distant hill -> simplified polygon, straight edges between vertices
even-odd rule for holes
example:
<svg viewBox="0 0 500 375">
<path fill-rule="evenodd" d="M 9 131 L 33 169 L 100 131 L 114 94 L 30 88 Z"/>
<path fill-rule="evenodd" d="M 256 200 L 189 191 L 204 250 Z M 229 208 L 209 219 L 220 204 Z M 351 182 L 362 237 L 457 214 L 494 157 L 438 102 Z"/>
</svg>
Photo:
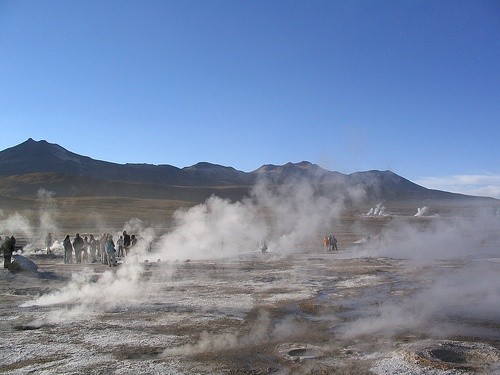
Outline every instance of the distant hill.
<svg viewBox="0 0 500 375">
<path fill-rule="evenodd" d="M 71 152 L 56 144 L 52 144 L 44 140 L 35 141 L 31 138 L 19 145 L 0 151 L 0 196 L 27 196 L 35 194 L 42 187 L 53 192 L 59 196 L 120 196 L 142 198 L 186 199 L 198 201 L 213 194 L 237 200 L 248 194 L 255 183 L 264 180 L 273 185 L 297 182 L 306 179 L 313 185 L 318 194 L 327 195 L 343 194 L 343 196 L 354 197 L 356 191 L 364 191 L 364 201 L 429 199 L 438 200 L 464 200 L 497 201 L 492 198 L 474 197 L 428 189 L 418 185 L 390 171 L 376 171 L 358 172 L 346 175 L 338 172 L 329 171 L 307 161 L 282 165 L 265 165 L 249 173 L 239 171 L 231 167 L 202 162 L 189 167 L 179 168 L 171 165 L 131 164 L 120 164 L 97 160 Z"/>
<path fill-rule="evenodd" d="M 16 175 L 34 173 L 54 173 L 108 180 L 144 182 L 172 185 L 185 185 L 182 171 L 178 168 L 168 165 L 128 164 L 118 164 L 94 159 L 73 153 L 56 144 L 51 144 L 44 140 L 35 142 L 32 138 L 16 146 L 0 152 L 0 175 Z"/>
</svg>

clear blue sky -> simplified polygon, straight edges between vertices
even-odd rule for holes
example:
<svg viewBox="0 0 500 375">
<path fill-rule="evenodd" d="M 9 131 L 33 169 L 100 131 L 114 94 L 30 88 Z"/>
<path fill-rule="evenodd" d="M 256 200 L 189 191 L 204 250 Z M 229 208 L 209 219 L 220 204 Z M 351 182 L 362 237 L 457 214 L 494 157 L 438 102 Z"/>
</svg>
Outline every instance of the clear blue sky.
<svg viewBox="0 0 500 375">
<path fill-rule="evenodd" d="M 0 1 L 0 126 L 2 130 L 0 149 L 11 147 L 31 138 L 58 144 L 74 152 L 106 161 L 163 164 L 185 167 L 203 160 L 249 172 L 265 164 L 278 164 L 308 160 L 327 169 L 345 173 L 373 169 L 389 169 L 414 181 L 428 184 L 475 177 L 489 178 L 489 185 L 500 195 L 500 3 L 496 1 L 84 1 L 5 1 Z"/>
</svg>

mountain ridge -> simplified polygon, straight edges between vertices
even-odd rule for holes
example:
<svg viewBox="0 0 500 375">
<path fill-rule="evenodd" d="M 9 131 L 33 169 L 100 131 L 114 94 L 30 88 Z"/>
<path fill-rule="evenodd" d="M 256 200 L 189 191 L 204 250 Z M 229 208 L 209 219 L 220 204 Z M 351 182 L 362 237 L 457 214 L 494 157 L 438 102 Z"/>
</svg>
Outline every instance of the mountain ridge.
<svg viewBox="0 0 500 375">
<path fill-rule="evenodd" d="M 232 167 L 204 162 L 199 162 L 191 166 L 181 168 L 167 164 L 158 165 L 142 163 L 119 164 L 95 159 L 74 153 L 59 145 L 50 143 L 45 140 L 37 141 L 31 138 L 16 146 L 0 151 L 0 173 L 2 184 L 11 186 L 9 194 L 17 194 L 15 184 L 5 179 L 7 177 L 33 174 L 37 175 L 38 185 L 45 174 L 53 179 L 54 175 L 73 176 L 76 182 L 70 183 L 71 178 L 60 179 L 66 184 L 74 186 L 66 191 L 63 186 L 57 188 L 58 194 L 66 195 L 75 194 L 83 195 L 87 189 L 90 195 L 91 187 L 77 189 L 77 184 L 84 185 L 84 178 L 100 181 L 108 181 L 109 184 L 93 183 L 102 187 L 93 194 L 104 194 L 106 187 L 119 190 L 124 194 L 141 195 L 137 184 L 143 184 L 149 195 L 168 195 L 166 187 L 207 189 L 206 193 L 213 194 L 217 189 L 232 189 L 237 188 L 238 194 L 233 194 L 234 198 L 241 197 L 245 191 L 249 192 L 252 186 L 263 180 L 276 185 L 307 179 L 312 182 L 319 193 L 326 195 L 344 194 L 356 189 L 365 191 L 368 199 L 372 201 L 394 199 L 495 199 L 484 197 L 475 197 L 429 189 L 416 184 L 388 170 L 384 171 L 373 170 L 348 174 L 323 169 L 319 165 L 306 161 L 281 165 L 266 164 L 251 172 L 243 172 Z M 27 192 L 29 183 L 23 180 L 23 188 L 17 190 Z"/>
</svg>

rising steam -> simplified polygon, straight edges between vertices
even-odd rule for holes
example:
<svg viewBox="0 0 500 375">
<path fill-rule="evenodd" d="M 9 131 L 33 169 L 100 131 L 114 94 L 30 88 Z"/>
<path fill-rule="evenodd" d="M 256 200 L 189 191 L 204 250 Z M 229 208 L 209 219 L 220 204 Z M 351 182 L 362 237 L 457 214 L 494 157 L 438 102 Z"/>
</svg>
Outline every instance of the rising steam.
<svg viewBox="0 0 500 375">
<path fill-rule="evenodd" d="M 256 185 L 250 196 L 239 203 L 213 196 L 202 204 L 175 212 L 173 229 L 165 234 L 158 233 L 135 218 L 126 222 L 122 229 L 137 234 L 140 239 L 133 256 L 127 257 L 116 273 L 107 270 L 98 280 L 88 271 L 74 274 L 71 282 L 59 291 L 40 297 L 26 305 L 56 306 L 57 310 L 48 315 L 46 319 L 55 322 L 122 306 L 138 303 L 155 290 L 144 276 L 144 259 L 165 261 L 228 258 L 257 253 L 259 240 L 266 239 L 270 252 L 276 255 L 303 252 L 306 243 L 319 238 L 319 234 L 330 231 L 344 210 L 344 198 L 329 199 L 315 194 L 314 186 L 304 180 L 277 187 L 266 183 Z M 409 274 L 416 269 L 425 279 L 425 286 L 411 295 L 411 299 L 398 302 L 382 301 L 367 315 L 354 319 L 342 328 L 347 337 L 362 334 L 395 333 L 402 329 L 415 328 L 431 331 L 437 326 L 444 332 L 466 333 L 465 325 L 449 323 L 451 314 L 459 321 L 476 319 L 496 324 L 500 321 L 500 289 L 498 281 L 499 263 L 488 259 L 497 259 L 500 247 L 499 216 L 484 211 L 465 217 L 414 219 L 418 224 L 394 218 L 380 236 L 344 253 L 349 257 L 387 257 L 405 260 Z M 197 343 L 191 343 L 179 349 L 171 349 L 165 355 L 174 354 L 176 350 L 187 352 L 201 352 L 210 348 L 221 348 L 224 342 L 239 346 L 261 339 L 263 335 L 277 335 L 276 327 L 266 322 L 266 315 L 261 315 L 259 326 L 252 330 L 257 335 L 246 338 L 240 335 L 203 333 Z M 30 238 L 37 235 L 28 222 L 19 213 L 0 220 L 0 231 L 22 233 Z M 46 204 L 42 210 L 40 227 L 46 232 L 57 224 L 53 217 L 43 214 L 56 211 L 51 205 L 52 194 L 41 192 L 40 197 Z M 458 266 L 436 272 L 436 263 L 455 261 Z M 368 212 L 369 216 L 385 215 L 385 208 L 380 204 Z M 427 212 L 424 207 L 416 213 L 424 216 Z M 122 231 L 116 231 L 115 240 Z"/>
<path fill-rule="evenodd" d="M 255 251 L 261 239 L 266 238 L 270 251 L 289 253 L 302 250 L 301 245 L 318 234 L 327 230 L 340 215 L 343 209 L 343 201 L 334 201 L 315 195 L 311 185 L 303 181 L 292 184 L 287 184 L 276 189 L 262 182 L 254 188 L 251 197 L 240 202 L 233 202 L 213 196 L 204 203 L 186 210 L 179 210 L 174 214 L 175 224 L 173 231 L 164 235 L 154 249 L 155 253 L 150 257 L 170 260 L 181 259 L 199 259 L 229 257 Z"/>
<path fill-rule="evenodd" d="M 137 233 L 140 239 L 134 250 L 134 256 L 126 257 L 124 263 L 115 274 L 110 271 L 104 273 L 97 282 L 93 282 L 91 273 L 84 272 L 73 275 L 73 280 L 58 292 L 42 296 L 28 305 L 63 305 L 65 313 L 51 313 L 51 320 L 72 316 L 67 311 L 77 314 L 91 313 L 97 309 L 108 309 L 118 305 L 125 306 L 148 296 L 143 290 L 151 291 L 151 287 L 143 286 L 147 281 L 140 277 L 144 270 L 141 260 L 169 261 L 192 259 L 212 259 L 237 256 L 257 252 L 259 240 L 266 238 L 270 252 L 287 254 L 301 250 L 301 246 L 304 242 L 329 228 L 342 212 L 344 202 L 331 200 L 315 195 L 312 186 L 303 180 L 292 183 L 276 188 L 265 183 L 258 184 L 254 189 L 251 196 L 241 202 L 234 202 L 214 196 L 202 204 L 186 209 L 177 210 L 174 215 L 175 225 L 172 231 L 159 237 L 154 229 L 146 228 L 140 220 L 132 219 L 125 224 L 123 229 L 131 233 Z M 115 240 L 122 233 L 116 232 Z"/>
<path fill-rule="evenodd" d="M 500 321 L 500 285 L 499 281 L 500 267 L 498 260 L 500 245 L 500 218 L 483 211 L 478 211 L 475 215 L 468 217 L 457 217 L 449 219 L 434 219 L 424 228 L 404 222 L 398 222 L 383 232 L 378 240 L 367 243 L 363 249 L 353 249 L 353 256 L 387 257 L 406 260 L 406 270 L 419 290 L 411 294 L 409 298 L 398 301 L 383 301 L 367 315 L 353 321 L 342 328 L 342 332 L 349 337 L 361 335 L 391 335 L 415 329 L 436 336 L 444 337 L 451 334 L 470 335 L 492 339 L 498 339 L 498 333 L 488 327 L 497 325 Z"/>
</svg>

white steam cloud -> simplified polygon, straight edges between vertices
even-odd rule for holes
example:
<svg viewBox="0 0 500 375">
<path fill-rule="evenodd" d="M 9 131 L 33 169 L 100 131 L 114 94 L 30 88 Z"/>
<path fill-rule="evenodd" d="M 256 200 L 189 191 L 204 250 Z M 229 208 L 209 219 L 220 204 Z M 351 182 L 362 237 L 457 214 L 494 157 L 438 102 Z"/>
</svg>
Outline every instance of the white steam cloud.
<svg viewBox="0 0 500 375">
<path fill-rule="evenodd" d="M 298 250 L 304 242 L 331 227 L 333 221 L 339 217 L 343 209 L 343 202 L 330 200 L 323 197 L 315 196 L 313 188 L 304 181 L 279 187 L 275 190 L 267 184 L 259 184 L 254 189 L 251 198 L 233 203 L 228 200 L 213 196 L 203 204 L 184 210 L 177 211 L 174 216 L 175 222 L 174 230 L 161 238 L 154 250 L 153 259 L 157 258 L 170 260 L 183 259 L 199 259 L 229 257 L 255 251 L 260 240 L 264 238 L 267 240 L 269 251 L 289 253 Z"/>
<path fill-rule="evenodd" d="M 75 318 L 121 306 L 129 306 L 139 302 L 144 291 L 141 279 L 143 267 L 132 254 L 123 265 L 114 274 L 111 270 L 104 272 L 96 282 L 92 281 L 93 274 L 86 268 L 82 272 L 73 274 L 72 280 L 60 290 L 53 293 L 45 294 L 33 301 L 27 302 L 21 306 L 60 306 L 59 310 L 53 311 L 44 318 L 44 322 L 37 323 L 50 323 L 70 322 Z"/>
<path fill-rule="evenodd" d="M 374 207 L 370 208 L 370 209 L 366 214 L 366 216 L 387 216 L 385 206 L 383 206 L 381 202 Z"/>
<path fill-rule="evenodd" d="M 15 235 L 21 234 L 29 238 L 33 238 L 34 234 L 33 228 L 30 223 L 28 219 L 23 216 L 19 213 L 15 213 L 1 220 L 0 221 L 0 233 L 7 235 L 17 234 Z"/>
<path fill-rule="evenodd" d="M 417 213 L 413 216 L 417 217 L 419 217 L 426 216 L 428 214 L 429 210 L 430 209 L 426 206 L 425 206 L 421 208 L 417 208 Z"/>
<path fill-rule="evenodd" d="M 56 218 L 58 214 L 57 207 L 53 198 L 55 193 L 42 188 L 38 190 L 36 198 L 39 204 L 38 221 L 34 226 L 29 219 L 17 212 L 6 217 L 0 220 L 0 233 L 7 235 L 21 236 L 27 239 L 29 243 L 24 249 L 28 251 L 31 249 L 44 247 L 43 242 L 46 235 L 50 232 L 56 230 L 57 226 Z"/>
<path fill-rule="evenodd" d="M 318 240 L 322 233 L 329 232 L 340 217 L 344 209 L 343 198 L 331 199 L 316 195 L 312 185 L 302 180 L 278 187 L 263 183 L 257 185 L 249 198 L 236 203 L 213 195 L 202 204 L 186 209 L 178 210 L 174 215 L 175 224 L 171 232 L 161 235 L 137 219 L 128 220 L 123 229 L 138 235 L 139 241 L 132 256 L 127 257 L 116 273 L 107 271 L 95 282 L 95 276 L 85 271 L 75 275 L 70 283 L 59 291 L 39 297 L 29 305 L 56 306 L 59 310 L 50 313 L 46 319 L 52 322 L 71 320 L 72 316 L 77 316 L 138 303 L 155 290 L 144 276 L 144 268 L 141 261 L 146 259 L 156 261 L 229 258 L 258 252 L 258 243 L 266 238 L 269 251 L 277 255 L 308 251 L 307 244 Z M 343 334 L 350 336 L 384 332 L 389 334 L 406 329 L 422 329 L 428 332 L 439 326 L 443 332 L 466 333 L 467 325 L 451 324 L 450 316 L 455 314 L 457 322 L 476 319 L 498 325 L 500 306 L 500 293 L 498 252 L 500 248 L 500 218 L 490 211 L 467 217 L 433 218 L 426 220 L 408 220 L 395 217 L 381 235 L 350 251 L 350 257 L 386 257 L 406 260 L 406 273 L 422 275 L 423 280 L 416 280 L 421 289 L 411 294 L 411 299 L 398 302 L 380 301 L 369 314 L 353 320 L 343 327 Z M 197 342 L 166 351 L 165 356 L 179 351 L 195 353 L 225 347 L 228 342 L 235 346 L 248 345 L 263 336 L 276 337 L 280 333 L 286 335 L 286 325 L 279 327 L 266 322 L 266 315 L 261 315 L 257 325 L 248 338 L 238 334 L 217 334 L 203 333 Z M 0 228 L 30 231 L 29 223 L 18 214 L 0 221 Z M 385 215 L 385 208 L 379 203 L 369 215 Z M 423 215 L 427 212 L 424 207 L 416 212 Z M 444 267 L 438 267 L 443 260 Z"/>
<path fill-rule="evenodd" d="M 492 339 L 499 339 L 498 332 L 490 328 L 500 323 L 500 264 L 498 260 L 500 248 L 500 218 L 484 211 L 470 217 L 458 217 L 447 219 L 433 219 L 423 227 L 410 223 L 398 222 L 382 233 L 378 240 L 368 242 L 361 250 L 353 249 L 353 256 L 385 257 L 405 260 L 407 275 L 419 289 L 398 302 L 390 301 L 382 301 L 372 311 L 344 326 L 341 331 L 347 336 L 370 335 L 389 335 L 415 330 L 437 336 L 445 336 L 450 334 L 471 335 Z"/>
<path fill-rule="evenodd" d="M 59 291 L 39 297 L 28 305 L 63 306 L 59 312 L 53 312 L 48 319 L 52 321 L 65 320 L 69 317 L 120 306 L 126 306 L 148 296 L 143 290 L 151 291 L 151 286 L 144 287 L 145 280 L 141 277 L 144 269 L 140 262 L 144 260 L 160 260 L 212 259 L 231 257 L 258 251 L 259 240 L 266 238 L 269 251 L 286 254 L 303 249 L 303 243 L 312 237 L 318 239 L 318 233 L 324 232 L 341 214 L 343 207 L 342 201 L 334 201 L 315 195 L 314 190 L 307 182 L 297 182 L 276 188 L 263 183 L 256 186 L 251 197 L 240 202 L 234 202 L 214 196 L 202 204 L 186 209 L 177 210 L 174 215 L 175 225 L 172 231 L 159 237 L 154 229 L 146 228 L 140 220 L 132 219 L 123 226 L 129 234 L 136 233 L 139 239 L 137 244 L 133 249 L 133 256 L 128 256 L 115 275 L 111 272 L 105 272 L 97 282 L 92 282 L 92 274 L 85 272 L 75 275 L 70 283 Z M 115 240 L 121 233 L 117 232 Z"/>
<path fill-rule="evenodd" d="M 500 288 L 498 282 L 499 266 L 480 262 L 474 262 L 461 267 L 441 269 L 441 274 L 423 272 L 425 279 L 417 281 L 425 287 L 409 297 L 398 302 L 386 301 L 379 304 L 366 316 L 358 318 L 342 327 L 339 331 L 348 337 L 353 337 L 363 335 L 383 335 L 388 336 L 409 332 L 421 332 L 436 337 L 448 337 L 452 335 L 468 335 L 490 339 L 499 339 L 498 331 L 492 328 L 500 323 Z"/>
<path fill-rule="evenodd" d="M 357 255 L 361 254 L 365 256 L 383 256 L 387 257 L 409 259 L 416 263 L 424 264 L 438 260 L 445 260 L 463 258 L 472 258 L 484 256 L 484 254 L 498 255 L 499 233 L 499 218 L 488 212 L 481 212 L 471 217 L 455 217 L 447 219 L 435 218 L 424 227 L 403 221 L 394 220 L 388 228 L 379 237 L 378 241 L 369 242 L 366 247 L 355 251 Z"/>
<path fill-rule="evenodd" d="M 172 348 L 168 348 L 163 352 L 163 356 L 190 355 L 214 351 L 229 350 L 235 350 L 244 347 L 262 344 L 284 339 L 306 331 L 307 327 L 292 318 L 288 317 L 278 322 L 273 323 L 267 311 L 263 310 L 259 312 L 256 320 L 251 322 L 245 331 L 240 333 L 225 332 L 223 333 L 213 333 L 206 331 L 202 332 L 197 342 L 184 345 Z"/>
<path fill-rule="evenodd" d="M 40 222 L 39 227 L 38 225 L 39 230 L 37 234 L 41 245 L 47 233 L 54 232 L 58 227 L 56 219 L 57 215 L 58 215 L 57 206 L 53 198 L 55 195 L 55 193 L 42 188 L 38 190 L 37 197 L 40 203 L 40 207 L 39 218 Z"/>
</svg>

